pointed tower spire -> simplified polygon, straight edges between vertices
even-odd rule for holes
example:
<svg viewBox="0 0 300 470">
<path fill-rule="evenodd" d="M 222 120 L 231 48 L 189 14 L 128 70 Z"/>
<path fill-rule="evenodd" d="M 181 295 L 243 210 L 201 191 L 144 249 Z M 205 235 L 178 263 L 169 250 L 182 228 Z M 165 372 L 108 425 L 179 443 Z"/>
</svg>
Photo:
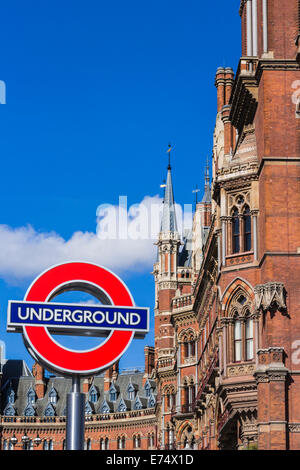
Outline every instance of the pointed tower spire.
<svg viewBox="0 0 300 470">
<path fill-rule="evenodd" d="M 161 233 L 174 232 L 178 232 L 175 208 L 172 179 L 171 170 L 171 151 L 172 147 L 169 143 L 169 148 L 167 152 L 169 157 L 169 161 L 167 169 L 168 173 L 167 174 L 167 178 L 165 188 L 163 206 L 163 211 L 161 223 L 161 230 L 160 228 Z"/>
<path fill-rule="evenodd" d="M 204 203 L 211 203 L 211 199 L 210 184 L 209 168 L 208 157 L 207 158 L 207 159 L 205 171 L 205 181 L 204 194 L 201 202 Z"/>
</svg>

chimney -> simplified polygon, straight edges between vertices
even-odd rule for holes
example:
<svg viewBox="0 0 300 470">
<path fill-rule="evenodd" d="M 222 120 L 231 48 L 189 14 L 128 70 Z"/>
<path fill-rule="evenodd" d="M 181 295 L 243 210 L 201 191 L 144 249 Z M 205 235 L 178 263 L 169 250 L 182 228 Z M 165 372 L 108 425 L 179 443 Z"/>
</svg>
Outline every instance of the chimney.
<svg viewBox="0 0 300 470">
<path fill-rule="evenodd" d="M 87 394 L 89 391 L 91 380 L 91 378 L 84 378 L 82 382 L 82 392 Z"/>
<path fill-rule="evenodd" d="M 231 108 L 230 101 L 232 90 L 234 82 L 234 73 L 232 68 L 228 67 L 227 68 L 219 67 L 217 70 L 215 81 L 215 84 L 217 88 L 217 92 L 218 112 L 222 112 L 222 120 L 224 124 L 224 154 L 229 155 L 233 150 L 235 145 L 234 140 L 235 131 L 230 120 L 230 112 Z"/>
<path fill-rule="evenodd" d="M 45 394 L 46 388 L 45 378 L 44 373 L 44 369 L 41 365 L 36 362 L 35 362 L 33 366 L 32 371 L 35 381 L 35 391 L 38 398 L 39 399 L 43 398 Z"/>
<path fill-rule="evenodd" d="M 223 104 L 227 105 L 229 104 L 232 90 L 234 82 L 234 73 L 232 68 L 228 67 L 225 70 L 225 103 Z"/>
<path fill-rule="evenodd" d="M 144 349 L 145 363 L 145 372 L 143 378 L 143 385 L 144 385 L 149 377 L 151 377 L 155 364 L 154 357 L 154 347 L 150 346 L 146 346 Z"/>
<path fill-rule="evenodd" d="M 117 362 L 113 364 L 112 369 L 112 380 L 115 381 L 118 379 L 119 371 L 119 361 L 117 361 Z"/>
<path fill-rule="evenodd" d="M 110 388 L 112 381 L 113 370 L 111 366 L 110 368 L 109 368 L 105 371 L 104 380 L 104 392 L 108 392 Z"/>
<path fill-rule="evenodd" d="M 217 112 L 221 111 L 225 103 L 225 70 L 223 67 L 219 67 L 216 72 L 215 85 L 217 89 Z"/>
</svg>

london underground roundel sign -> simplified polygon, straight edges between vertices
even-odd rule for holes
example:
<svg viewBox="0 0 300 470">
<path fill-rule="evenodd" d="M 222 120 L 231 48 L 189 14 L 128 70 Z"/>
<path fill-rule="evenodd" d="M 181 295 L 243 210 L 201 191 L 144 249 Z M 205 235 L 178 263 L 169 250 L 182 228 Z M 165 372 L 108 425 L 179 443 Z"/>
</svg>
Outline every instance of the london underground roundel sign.
<svg viewBox="0 0 300 470">
<path fill-rule="evenodd" d="M 107 369 L 123 355 L 129 346 L 134 336 L 138 338 L 144 337 L 149 330 L 149 308 L 135 307 L 133 299 L 127 287 L 115 274 L 103 267 L 88 263 L 80 262 L 71 262 L 52 267 L 44 272 L 33 281 L 26 294 L 23 301 L 9 301 L 7 321 L 7 331 L 13 331 L 22 332 L 24 341 L 31 355 L 49 369 L 67 375 L 90 375 Z M 105 340 L 98 346 L 88 350 L 80 351 L 67 348 L 61 345 L 50 334 L 66 334 L 92 336 L 106 336 Z M 51 302 L 56 296 L 64 292 L 75 290 L 83 291 L 93 295 L 101 301 L 101 305 L 90 305 L 59 303 Z"/>
</svg>

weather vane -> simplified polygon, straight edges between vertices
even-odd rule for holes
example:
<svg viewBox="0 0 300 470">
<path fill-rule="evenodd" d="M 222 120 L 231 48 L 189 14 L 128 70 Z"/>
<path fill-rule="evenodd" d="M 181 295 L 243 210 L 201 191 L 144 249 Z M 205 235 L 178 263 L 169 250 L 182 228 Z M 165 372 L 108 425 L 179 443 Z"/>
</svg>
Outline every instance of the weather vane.
<svg viewBox="0 0 300 470">
<path fill-rule="evenodd" d="M 174 148 L 174 146 L 173 146 L 169 143 L 167 152 L 165 153 L 168 153 L 169 160 L 168 165 L 168 170 L 171 169 L 171 162 L 170 164 L 171 156 L 171 150 L 175 149 Z"/>
<path fill-rule="evenodd" d="M 195 193 L 195 202 L 196 206 L 198 202 L 198 198 L 197 196 L 199 191 L 200 193 L 200 188 L 199 190 L 197 185 L 196 184 L 196 189 L 191 192 L 194 193 Z"/>
</svg>

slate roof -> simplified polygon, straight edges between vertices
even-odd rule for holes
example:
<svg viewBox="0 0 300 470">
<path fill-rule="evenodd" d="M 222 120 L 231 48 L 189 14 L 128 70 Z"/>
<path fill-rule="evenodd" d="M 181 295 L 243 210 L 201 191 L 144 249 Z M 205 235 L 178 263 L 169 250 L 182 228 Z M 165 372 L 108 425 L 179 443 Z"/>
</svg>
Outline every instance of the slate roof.
<svg viewBox="0 0 300 470">
<path fill-rule="evenodd" d="M 116 401 L 110 401 L 109 392 L 104 392 L 104 375 L 94 376 L 92 384 L 97 392 L 97 401 L 93 403 L 90 399 L 90 393 L 86 394 L 86 398 L 93 413 L 100 414 L 102 405 L 105 400 L 111 412 L 118 412 L 118 406 L 122 397 L 126 405 L 127 411 L 134 410 L 137 393 L 143 408 L 148 408 L 149 399 L 146 395 L 146 390 L 143 385 L 143 372 L 132 372 L 130 373 L 120 373 L 117 380 L 114 383 L 117 393 Z M 33 375 L 18 375 L 14 376 L 12 372 L 17 372 L 22 370 L 14 364 L 10 364 L 6 372 L 10 371 L 12 375 L 7 373 L 2 381 L 1 400 L 1 414 L 4 414 L 4 410 L 8 403 L 8 393 L 11 388 L 14 392 L 14 401 L 12 405 L 15 411 L 15 416 L 24 416 L 24 412 L 28 404 L 28 391 L 35 386 Z M 45 379 L 46 383 L 46 390 L 44 398 L 38 399 L 35 396 L 35 402 L 32 404 L 35 416 L 44 416 L 46 409 L 50 402 L 49 393 L 53 388 L 57 393 L 57 402 L 52 404 L 56 416 L 65 416 L 66 412 L 66 403 L 67 393 L 71 391 L 72 382 L 70 378 L 52 376 Z M 130 383 L 134 386 L 135 392 L 135 396 L 134 400 L 128 400 L 128 394 L 127 390 Z M 156 396 L 156 384 L 154 380 L 148 380 L 155 398 Z"/>
</svg>

